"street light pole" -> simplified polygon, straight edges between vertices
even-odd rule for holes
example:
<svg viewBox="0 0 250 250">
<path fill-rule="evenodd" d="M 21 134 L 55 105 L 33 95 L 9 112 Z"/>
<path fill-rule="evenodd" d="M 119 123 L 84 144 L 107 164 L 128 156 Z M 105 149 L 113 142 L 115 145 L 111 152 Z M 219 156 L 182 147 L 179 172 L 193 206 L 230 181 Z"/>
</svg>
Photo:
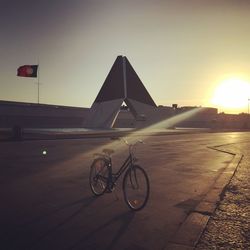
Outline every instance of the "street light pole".
<svg viewBox="0 0 250 250">
<path fill-rule="evenodd" d="M 248 99 L 248 116 L 249 114 L 249 103 L 250 99 Z"/>
<path fill-rule="evenodd" d="M 248 97 L 248 109 L 247 122 L 247 127 L 249 130 L 249 103 L 250 99 Z"/>
</svg>

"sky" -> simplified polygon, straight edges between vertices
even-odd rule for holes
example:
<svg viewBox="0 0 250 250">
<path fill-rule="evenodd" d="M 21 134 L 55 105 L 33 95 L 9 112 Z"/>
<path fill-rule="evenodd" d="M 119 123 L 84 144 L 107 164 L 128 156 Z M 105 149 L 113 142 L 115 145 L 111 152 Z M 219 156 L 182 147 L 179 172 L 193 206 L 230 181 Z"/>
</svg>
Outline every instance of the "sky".
<svg viewBox="0 0 250 250">
<path fill-rule="evenodd" d="M 17 77 L 16 72 L 18 67 L 25 64 L 39 64 L 40 103 L 84 107 L 90 107 L 102 85 L 113 63 L 118 55 L 125 55 L 132 65 L 157 105 L 165 105 L 169 106 L 176 103 L 182 106 L 217 106 L 211 102 L 219 84 L 226 79 L 232 77 L 242 79 L 246 82 L 250 82 L 250 0 L 176 0 L 62 0 L 0 0 L 0 100 L 37 103 L 37 79 Z M 248 98 L 244 107 L 236 112 L 247 112 Z M 223 107 L 219 107 L 219 111 L 230 111 Z M 231 114 L 237 110 L 230 110 Z"/>
</svg>

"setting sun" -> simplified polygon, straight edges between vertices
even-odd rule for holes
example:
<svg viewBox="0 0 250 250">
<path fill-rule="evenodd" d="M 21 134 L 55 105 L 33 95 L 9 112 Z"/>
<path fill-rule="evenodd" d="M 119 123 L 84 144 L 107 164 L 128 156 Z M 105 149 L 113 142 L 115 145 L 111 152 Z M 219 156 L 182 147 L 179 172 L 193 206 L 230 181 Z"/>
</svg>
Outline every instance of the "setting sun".
<svg viewBox="0 0 250 250">
<path fill-rule="evenodd" d="M 250 84 L 247 82 L 243 80 L 235 78 L 231 78 L 225 80 L 221 82 L 215 90 L 212 100 L 212 103 L 220 108 L 224 111 L 225 110 L 245 112 L 244 108 L 246 108 L 247 107 L 250 96 Z"/>
</svg>

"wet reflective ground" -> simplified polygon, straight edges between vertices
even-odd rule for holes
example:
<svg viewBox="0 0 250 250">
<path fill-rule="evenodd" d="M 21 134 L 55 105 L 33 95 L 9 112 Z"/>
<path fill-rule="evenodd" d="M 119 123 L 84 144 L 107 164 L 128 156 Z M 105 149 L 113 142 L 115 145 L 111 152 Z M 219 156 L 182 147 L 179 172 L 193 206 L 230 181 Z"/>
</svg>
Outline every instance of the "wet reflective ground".
<svg viewBox="0 0 250 250">
<path fill-rule="evenodd" d="M 111 147 L 116 151 L 113 157 L 116 170 L 127 155 L 127 147 L 121 143 L 108 139 L 53 140 L 10 142 L 0 142 L 0 150 L 1 167 L 0 184 L 1 211 L 0 216 L 1 224 L 0 233 L 2 249 L 162 249 L 167 248 L 182 224 L 213 187 L 216 181 L 226 170 L 234 155 L 217 151 L 207 147 L 219 146 L 225 151 L 247 154 L 249 146 L 250 133 L 197 133 L 193 134 L 142 136 L 146 143 L 137 148 L 138 163 L 147 171 L 150 180 L 151 190 L 149 201 L 145 209 L 137 213 L 130 212 L 123 199 L 121 185 L 117 186 L 115 193 L 107 194 L 96 199 L 91 194 L 88 182 L 89 167 L 93 159 L 93 153 L 107 147 Z M 243 163 L 249 161 L 245 157 Z"/>
</svg>

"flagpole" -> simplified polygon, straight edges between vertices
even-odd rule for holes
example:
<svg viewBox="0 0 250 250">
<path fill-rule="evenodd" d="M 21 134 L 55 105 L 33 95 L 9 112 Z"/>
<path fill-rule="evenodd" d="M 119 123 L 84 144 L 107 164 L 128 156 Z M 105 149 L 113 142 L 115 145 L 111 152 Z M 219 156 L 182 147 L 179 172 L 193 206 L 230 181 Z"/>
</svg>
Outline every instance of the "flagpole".
<svg viewBox="0 0 250 250">
<path fill-rule="evenodd" d="M 38 64 L 37 73 L 37 77 L 38 83 L 37 81 L 38 87 L 38 105 L 40 101 L 39 98 L 40 100 L 40 92 L 39 94 L 40 90 L 40 83 L 39 74 L 40 76 L 39 72 L 40 74 L 39 69 L 39 58 L 38 60 Z"/>
</svg>

